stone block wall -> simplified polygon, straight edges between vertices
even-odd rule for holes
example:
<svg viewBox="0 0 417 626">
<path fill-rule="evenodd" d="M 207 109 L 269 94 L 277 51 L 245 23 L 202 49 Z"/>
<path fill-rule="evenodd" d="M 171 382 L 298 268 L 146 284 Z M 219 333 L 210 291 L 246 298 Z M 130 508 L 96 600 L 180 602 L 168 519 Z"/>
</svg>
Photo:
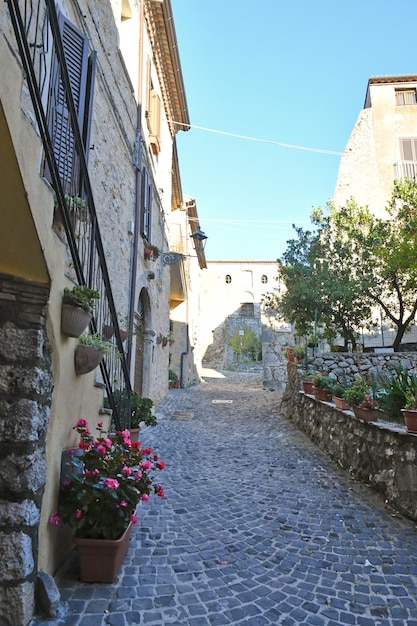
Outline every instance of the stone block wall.
<svg viewBox="0 0 417 626">
<path fill-rule="evenodd" d="M 33 614 L 35 580 L 37 564 L 38 529 L 42 496 L 46 477 L 45 440 L 48 423 L 53 381 L 49 347 L 45 326 L 45 308 L 49 292 L 49 287 L 0 274 L 0 624 L 18 626 L 28 623 Z"/>
<path fill-rule="evenodd" d="M 380 373 L 394 370 L 400 366 L 411 371 L 417 371 L 417 352 L 377 353 L 345 353 L 333 352 L 318 356 L 311 361 L 310 365 L 312 370 L 325 370 L 336 377 L 338 381 L 342 384 L 346 378 L 347 383 L 353 382 L 355 376 L 359 375 L 367 377 Z"/>
<path fill-rule="evenodd" d="M 381 493 L 390 504 L 403 515 L 417 521 L 417 435 L 408 434 L 404 427 L 383 422 L 365 423 L 357 419 L 351 411 L 340 411 L 331 403 L 320 402 L 300 391 L 299 369 L 296 364 L 288 363 L 288 381 L 281 403 L 280 412 L 296 424 L 325 453 L 356 480 L 366 483 Z"/>
</svg>

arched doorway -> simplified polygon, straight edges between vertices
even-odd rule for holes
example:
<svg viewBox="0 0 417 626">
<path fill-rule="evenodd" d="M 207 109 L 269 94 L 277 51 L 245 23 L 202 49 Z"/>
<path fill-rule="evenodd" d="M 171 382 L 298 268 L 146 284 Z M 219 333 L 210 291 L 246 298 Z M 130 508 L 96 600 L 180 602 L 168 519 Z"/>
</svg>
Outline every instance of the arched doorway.
<svg viewBox="0 0 417 626">
<path fill-rule="evenodd" d="M 151 326 L 151 312 L 149 294 L 144 287 L 140 292 L 137 309 L 135 316 L 135 321 L 138 332 L 136 333 L 135 356 L 134 382 L 133 387 L 136 392 L 142 396 L 146 396 L 149 384 L 148 377 L 148 371 L 145 366 L 151 356 L 149 352 L 152 348 L 147 331 Z"/>
</svg>

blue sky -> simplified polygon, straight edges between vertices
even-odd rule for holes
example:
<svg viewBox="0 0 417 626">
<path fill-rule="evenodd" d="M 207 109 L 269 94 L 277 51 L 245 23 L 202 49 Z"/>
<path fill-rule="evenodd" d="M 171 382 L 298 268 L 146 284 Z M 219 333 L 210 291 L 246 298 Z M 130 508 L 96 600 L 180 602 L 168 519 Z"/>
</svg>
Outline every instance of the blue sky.
<svg viewBox="0 0 417 626">
<path fill-rule="evenodd" d="M 325 151 L 343 152 L 358 115 L 363 106 L 368 78 L 375 75 L 417 74 L 417 50 L 416 46 L 417 0 L 264 0 L 171 0 L 191 124 L 194 128 L 177 134 L 183 192 L 196 199 L 201 228 L 207 234 L 206 255 L 208 260 L 252 259 L 257 260 L 275 260 L 283 254 L 287 240 L 293 237 L 292 223 L 308 228 L 312 206 L 323 206 L 333 195 L 340 158 Z M 261 140 L 257 141 L 199 129 L 195 126 Z M 277 145 L 286 144 L 319 150 L 309 151 Z"/>
</svg>

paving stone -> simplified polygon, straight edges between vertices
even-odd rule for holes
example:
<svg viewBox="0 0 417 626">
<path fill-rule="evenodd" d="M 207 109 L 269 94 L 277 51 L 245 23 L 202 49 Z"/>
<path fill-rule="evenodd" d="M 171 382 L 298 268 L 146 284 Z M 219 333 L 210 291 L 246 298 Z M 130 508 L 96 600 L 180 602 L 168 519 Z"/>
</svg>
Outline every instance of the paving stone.
<svg viewBox="0 0 417 626">
<path fill-rule="evenodd" d="M 415 524 L 385 510 L 383 500 L 365 486 L 353 482 L 279 412 L 280 392 L 263 391 L 262 381 L 252 374 L 223 372 L 224 378 L 207 377 L 203 383 L 192 388 L 172 390 L 157 409 L 158 426 L 144 429 L 141 438 L 166 462 L 167 468 L 159 477 L 167 497 L 163 500 L 155 498 L 139 507 L 140 525 L 132 531 L 129 554 L 114 585 L 81 584 L 75 577 L 74 559 L 55 577 L 66 613 L 58 622 L 64 626 L 166 626 L 222 626 L 227 624 L 242 626 L 350 626 L 417 626 L 417 534 Z M 32 626 L 51 626 L 46 620 L 33 620 Z M 234 400 L 227 403 L 212 400 Z"/>
</svg>

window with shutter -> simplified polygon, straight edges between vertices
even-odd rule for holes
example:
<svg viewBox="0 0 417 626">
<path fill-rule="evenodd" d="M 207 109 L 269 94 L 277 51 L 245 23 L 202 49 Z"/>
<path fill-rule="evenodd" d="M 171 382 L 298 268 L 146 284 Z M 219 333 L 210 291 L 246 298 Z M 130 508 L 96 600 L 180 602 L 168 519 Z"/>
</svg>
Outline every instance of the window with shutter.
<svg viewBox="0 0 417 626">
<path fill-rule="evenodd" d="M 417 137 L 413 138 L 401 138 L 400 141 L 401 159 L 407 161 L 417 161 Z"/>
<path fill-rule="evenodd" d="M 400 106 L 409 105 L 413 105 L 417 104 L 416 91 L 415 89 L 396 89 L 395 92 L 396 101 L 396 105 Z"/>
<path fill-rule="evenodd" d="M 65 58 L 67 66 L 71 89 L 81 135 L 83 139 L 86 158 L 88 157 L 88 150 L 90 134 L 96 55 L 94 52 L 89 58 L 88 51 L 89 43 L 87 37 L 68 20 L 60 14 L 60 26 Z M 52 68 L 49 100 L 48 107 L 48 125 L 54 148 L 54 154 L 64 188 L 70 190 L 74 181 L 78 179 L 78 160 L 74 145 L 74 134 L 72 129 L 67 100 L 60 74 L 58 61 L 55 57 Z M 51 181 L 51 177 L 46 164 L 44 176 Z"/>
<path fill-rule="evenodd" d="M 152 187 L 149 176 L 148 172 L 144 170 L 142 175 L 141 196 L 141 232 L 142 236 L 149 242 L 151 241 L 151 220 L 152 198 Z"/>
<path fill-rule="evenodd" d="M 159 96 L 153 86 L 151 75 L 151 64 L 149 56 L 147 60 L 146 79 L 146 116 L 150 145 L 152 151 L 155 155 L 159 154 L 161 147 L 160 126 L 161 128 L 161 101 Z"/>
</svg>

